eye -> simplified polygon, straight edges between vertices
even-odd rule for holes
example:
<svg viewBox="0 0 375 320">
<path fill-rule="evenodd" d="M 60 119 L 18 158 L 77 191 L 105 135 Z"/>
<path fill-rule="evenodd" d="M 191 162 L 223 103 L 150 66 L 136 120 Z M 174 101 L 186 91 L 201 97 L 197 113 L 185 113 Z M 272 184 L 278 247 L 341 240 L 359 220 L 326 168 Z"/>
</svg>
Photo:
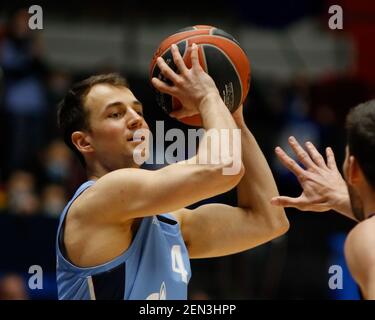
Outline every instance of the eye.
<svg viewBox="0 0 375 320">
<path fill-rule="evenodd" d="M 143 116 L 143 112 L 139 111 L 136 113 L 141 116 L 142 118 Z"/>
<path fill-rule="evenodd" d="M 110 114 L 109 117 L 112 118 L 117 119 L 115 118 L 120 118 L 123 114 L 123 112 L 114 112 Z"/>
</svg>

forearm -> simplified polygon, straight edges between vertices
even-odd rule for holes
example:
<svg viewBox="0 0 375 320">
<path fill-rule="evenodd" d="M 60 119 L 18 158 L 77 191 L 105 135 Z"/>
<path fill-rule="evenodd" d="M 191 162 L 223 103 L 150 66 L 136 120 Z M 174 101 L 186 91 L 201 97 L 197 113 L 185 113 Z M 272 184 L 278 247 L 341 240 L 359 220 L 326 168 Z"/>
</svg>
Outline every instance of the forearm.
<svg viewBox="0 0 375 320">
<path fill-rule="evenodd" d="M 240 207 L 249 208 L 252 212 L 261 214 L 273 221 L 287 223 L 284 210 L 281 208 L 276 208 L 270 204 L 270 200 L 271 198 L 279 195 L 277 187 L 271 171 L 265 158 L 254 137 L 243 121 L 237 121 L 238 125 L 241 130 L 242 150 L 242 159 L 245 169 L 245 173 L 237 187 L 238 206 Z"/>
<path fill-rule="evenodd" d="M 207 130 L 212 129 L 237 129 L 237 126 L 230 112 L 226 106 L 218 93 L 216 94 L 211 93 L 205 97 L 200 104 L 199 109 L 203 123 L 203 127 Z"/>
<path fill-rule="evenodd" d="M 199 107 L 205 131 L 205 133 L 200 143 L 198 157 L 212 160 L 209 161 L 223 162 L 221 161 L 233 161 L 237 160 L 235 164 L 240 168 L 241 166 L 241 147 L 240 134 L 236 124 L 228 109 L 225 105 L 219 94 L 210 94 L 202 100 L 202 102 Z"/>
</svg>

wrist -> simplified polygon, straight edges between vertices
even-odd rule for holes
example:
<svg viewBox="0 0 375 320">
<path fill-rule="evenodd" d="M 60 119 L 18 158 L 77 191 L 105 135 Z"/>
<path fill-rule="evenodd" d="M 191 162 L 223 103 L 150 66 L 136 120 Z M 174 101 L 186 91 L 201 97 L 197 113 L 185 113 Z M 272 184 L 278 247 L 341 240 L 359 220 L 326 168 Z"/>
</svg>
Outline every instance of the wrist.
<svg viewBox="0 0 375 320">
<path fill-rule="evenodd" d="M 201 100 L 198 105 L 198 110 L 201 112 L 206 109 L 212 107 L 217 107 L 218 103 L 223 102 L 220 96 L 218 91 L 212 91 L 208 93 L 201 99 Z"/>
<path fill-rule="evenodd" d="M 349 195 L 346 188 L 344 188 L 346 189 L 341 191 L 343 192 L 338 192 L 334 195 L 332 203 L 332 206 L 331 206 L 333 210 L 341 213 L 347 215 L 351 213 L 351 205 Z"/>
</svg>

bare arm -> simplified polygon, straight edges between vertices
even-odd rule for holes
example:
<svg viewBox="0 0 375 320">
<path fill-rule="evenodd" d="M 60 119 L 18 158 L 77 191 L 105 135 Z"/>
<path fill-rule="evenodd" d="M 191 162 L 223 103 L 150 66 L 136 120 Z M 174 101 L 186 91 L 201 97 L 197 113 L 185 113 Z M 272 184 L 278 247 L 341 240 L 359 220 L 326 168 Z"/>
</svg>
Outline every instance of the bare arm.
<svg viewBox="0 0 375 320">
<path fill-rule="evenodd" d="M 374 232 L 375 228 L 375 219 L 369 219 L 358 224 L 349 234 L 345 244 L 345 255 L 347 263 L 353 277 L 360 287 L 365 299 L 371 300 L 375 300 L 375 254 L 374 250 L 375 236 Z"/>
<path fill-rule="evenodd" d="M 134 218 L 153 215 L 173 211 L 229 190 L 237 184 L 241 176 L 224 176 L 221 171 L 226 165 L 204 165 L 182 164 L 177 163 L 155 171 L 151 171 L 139 169 L 122 169 L 111 172 L 102 177 L 77 200 L 76 210 L 86 213 L 90 212 L 90 219 L 97 219 L 104 222 L 126 221 Z"/>
<path fill-rule="evenodd" d="M 283 165 L 291 171 L 297 178 L 303 190 L 301 195 L 296 198 L 281 196 L 272 199 L 272 204 L 284 207 L 294 207 L 302 211 L 311 211 L 322 212 L 330 210 L 334 210 L 352 219 L 356 220 L 352 212 L 349 196 L 346 184 L 337 167 L 334 154 L 331 148 L 326 148 L 327 164 L 322 155 L 318 152 L 313 144 L 309 142 L 306 143 L 306 152 L 294 137 L 289 137 L 289 143 L 293 151 L 297 156 L 298 159 L 306 169 L 304 169 L 300 166 L 279 147 L 275 149 L 276 154 Z"/>
<path fill-rule="evenodd" d="M 265 225 L 275 232 L 275 236 L 285 232 L 288 228 L 289 224 L 283 208 L 278 208 L 278 210 L 270 204 L 270 199 L 279 195 L 278 189 L 270 168 L 265 158 L 254 137 L 246 125 L 243 116 L 242 110 L 238 111 L 234 114 L 234 118 L 238 126 L 241 130 L 242 150 L 242 158 L 246 172 L 237 187 L 238 206 L 244 208 L 253 216 L 258 216 L 258 219 L 262 220 Z"/>
<path fill-rule="evenodd" d="M 96 183 L 77 199 L 76 210 L 85 214 L 90 212 L 90 219 L 98 219 L 102 222 L 112 222 L 127 221 L 135 218 L 173 211 L 209 197 L 228 191 L 238 183 L 243 174 L 243 167 L 241 163 L 239 170 L 233 175 L 223 175 L 223 169 L 233 166 L 233 153 L 222 156 L 220 149 L 213 144 L 207 144 L 201 149 L 203 153 L 212 154 L 212 158 L 205 164 L 200 163 L 199 154 L 191 159 L 177 163 L 156 171 L 150 171 L 138 169 L 122 169 L 111 172 L 98 179 Z M 221 99 L 212 78 L 199 66 L 197 46 L 191 51 L 192 69 L 187 69 L 176 47 L 172 49 L 174 60 L 179 69 L 180 73 L 176 73 L 160 58 L 157 63 L 165 77 L 172 81 L 173 85 L 169 85 L 154 77 L 153 83 L 158 90 L 176 96 L 184 106 L 184 111 L 177 112 L 174 116 L 181 116 L 182 112 L 195 113 L 200 112 L 206 129 L 223 128 L 233 132 L 236 126 L 227 108 Z"/>
<path fill-rule="evenodd" d="M 242 160 L 245 167 L 245 174 L 237 186 L 238 202 L 238 207 L 233 207 L 221 204 L 212 204 L 201 206 L 194 210 L 183 209 L 175 213 L 180 222 L 183 235 L 191 258 L 201 258 L 228 255 L 255 247 L 283 234 L 288 230 L 289 224 L 283 209 L 273 207 L 270 203 L 270 198 L 278 195 L 277 188 L 270 169 L 262 153 L 253 136 L 243 121 L 242 106 L 233 117 L 241 130 L 242 152 Z"/>
</svg>

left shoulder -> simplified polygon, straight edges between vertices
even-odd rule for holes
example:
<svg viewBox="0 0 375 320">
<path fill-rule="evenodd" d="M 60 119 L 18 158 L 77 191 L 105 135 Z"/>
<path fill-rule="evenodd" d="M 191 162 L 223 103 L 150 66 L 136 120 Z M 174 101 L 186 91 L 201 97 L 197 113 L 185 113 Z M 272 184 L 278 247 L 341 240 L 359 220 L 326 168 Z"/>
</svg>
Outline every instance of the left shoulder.
<svg viewBox="0 0 375 320">
<path fill-rule="evenodd" d="M 345 256 L 350 269 L 354 277 L 359 282 L 366 279 L 365 278 L 369 272 L 375 265 L 375 219 L 371 218 L 360 223 L 352 229 L 347 238 L 345 244 Z"/>
<path fill-rule="evenodd" d="M 375 243 L 375 218 L 371 218 L 357 224 L 350 232 L 347 238 L 346 245 L 349 250 L 352 246 L 361 251 L 364 250 L 369 250 L 375 253 L 374 247 Z"/>
</svg>

